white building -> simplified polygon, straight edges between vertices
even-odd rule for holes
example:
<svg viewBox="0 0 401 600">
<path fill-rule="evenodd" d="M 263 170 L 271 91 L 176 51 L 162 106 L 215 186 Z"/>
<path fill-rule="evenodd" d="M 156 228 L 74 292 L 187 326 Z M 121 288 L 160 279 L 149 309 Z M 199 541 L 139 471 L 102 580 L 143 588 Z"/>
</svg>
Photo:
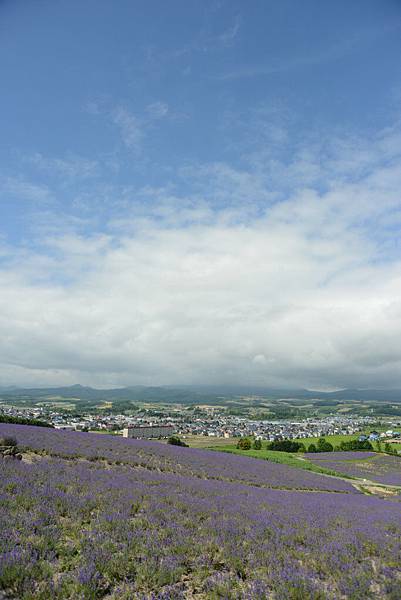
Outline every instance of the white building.
<svg viewBox="0 0 401 600">
<path fill-rule="evenodd" d="M 139 438 L 146 439 L 151 438 L 168 437 L 174 434 L 175 428 L 171 425 L 142 425 L 140 426 L 130 426 L 127 428 L 123 429 L 123 437 L 128 438 Z"/>
</svg>

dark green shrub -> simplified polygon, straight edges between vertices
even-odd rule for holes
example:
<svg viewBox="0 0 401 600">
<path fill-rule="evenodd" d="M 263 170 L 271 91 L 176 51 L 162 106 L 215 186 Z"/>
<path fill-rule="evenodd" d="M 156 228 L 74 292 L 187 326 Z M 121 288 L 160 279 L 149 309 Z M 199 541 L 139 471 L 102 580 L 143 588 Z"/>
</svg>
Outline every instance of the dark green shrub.
<svg viewBox="0 0 401 600">
<path fill-rule="evenodd" d="M 184 447 L 188 447 L 188 444 L 187 444 L 178 437 L 173 435 L 168 438 L 167 443 L 173 445 Z"/>
<path fill-rule="evenodd" d="M 251 448 L 251 441 L 247 438 L 242 438 L 238 441 L 237 445 L 237 449 L 246 450 L 252 449 Z"/>
<path fill-rule="evenodd" d="M 368 450 L 373 450 L 373 447 L 371 443 L 367 440 L 363 441 L 355 440 L 350 440 L 348 441 L 342 441 L 340 444 L 339 449 L 342 451 Z"/>
<path fill-rule="evenodd" d="M 333 450 L 333 445 L 326 441 L 325 438 L 321 437 L 323 438 L 319 438 L 316 450 L 318 451 L 316 452 L 332 452 Z"/>
<path fill-rule="evenodd" d="M 279 440 L 268 443 L 268 449 L 270 450 L 288 452 L 294 453 L 299 451 L 303 446 L 301 443 L 286 439 L 287 440 Z"/>
<path fill-rule="evenodd" d="M 393 448 L 389 442 L 386 442 L 384 448 L 384 452 L 388 454 L 398 455 L 398 452 L 395 450 Z"/>
<path fill-rule="evenodd" d="M 0 414 L 0 423 L 7 423 L 16 424 L 31 425 L 36 426 L 53 428 L 53 425 L 49 423 L 36 419 L 27 418 Z"/>
</svg>

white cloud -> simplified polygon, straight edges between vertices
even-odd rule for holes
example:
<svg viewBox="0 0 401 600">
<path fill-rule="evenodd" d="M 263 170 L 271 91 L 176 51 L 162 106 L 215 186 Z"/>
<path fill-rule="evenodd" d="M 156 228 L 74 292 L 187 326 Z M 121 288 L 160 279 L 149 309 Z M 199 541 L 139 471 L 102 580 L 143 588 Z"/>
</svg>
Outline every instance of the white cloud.
<svg viewBox="0 0 401 600">
<path fill-rule="evenodd" d="M 143 134 L 141 121 L 133 114 L 129 110 L 122 106 L 119 106 L 112 110 L 111 116 L 113 121 L 118 127 L 123 141 L 126 147 L 138 153 L 141 151 L 141 146 L 143 138 Z"/>
<path fill-rule="evenodd" d="M 6 178 L 0 179 L 0 194 L 5 198 L 9 198 L 16 199 L 20 201 L 26 201 L 41 205 L 47 204 L 52 201 L 52 196 L 49 188 L 45 185 L 33 183 L 22 178 L 12 177 L 8 177 Z"/>
<path fill-rule="evenodd" d="M 355 32 L 352 36 L 335 41 L 324 50 L 307 55 L 300 54 L 289 57 L 277 57 L 262 65 L 249 65 L 239 66 L 234 70 L 218 76 L 217 79 L 221 81 L 226 81 L 247 78 L 266 76 L 289 71 L 296 69 L 316 66 L 341 59 L 347 56 L 356 48 L 369 45 L 377 41 L 377 39 L 400 29 L 400 24 L 392 22 L 377 28 L 369 28 Z"/>
<path fill-rule="evenodd" d="M 396 238 L 390 214 L 400 215 L 401 162 L 394 128 L 369 141 L 369 157 L 359 140 L 336 145 L 316 175 L 296 187 L 296 174 L 320 162 L 311 147 L 303 150 L 304 160 L 281 166 L 282 175 L 293 173 L 293 184 L 287 196 L 277 202 L 270 188 L 272 172 L 238 170 L 223 163 L 183 168 L 180 175 L 190 181 L 194 196 L 180 197 L 171 187 L 142 190 L 143 205 L 125 209 L 108 234 L 85 236 L 70 233 L 42 238 L 42 252 L 19 251 L 0 272 L 0 384 L 74 382 L 97 384 L 204 382 L 245 382 L 316 387 L 369 386 L 401 386 L 401 252 L 390 244 Z M 323 191 L 318 184 L 322 178 L 328 183 Z"/>
<path fill-rule="evenodd" d="M 109 112 L 112 122 L 118 127 L 122 141 L 128 150 L 138 155 L 142 153 L 147 128 L 153 123 L 166 117 L 169 112 L 169 107 L 166 102 L 157 101 L 148 105 L 145 110 L 145 114 L 139 117 L 122 105 L 117 106 Z"/>
<path fill-rule="evenodd" d="M 97 161 L 78 156 L 71 155 L 64 158 L 57 158 L 47 157 L 38 152 L 29 157 L 28 161 L 34 165 L 39 169 L 44 171 L 72 179 L 84 179 L 95 176 L 97 175 L 99 166 Z"/>
<path fill-rule="evenodd" d="M 165 117 L 168 114 L 169 110 L 168 104 L 164 102 L 158 101 L 153 103 L 152 103 L 147 106 L 147 111 L 149 114 L 151 118 L 158 119 Z"/>
<path fill-rule="evenodd" d="M 217 40 L 224 46 L 228 47 L 232 45 L 238 34 L 240 29 L 241 20 L 239 16 L 237 16 L 234 21 L 231 27 L 227 29 L 217 37 Z"/>
</svg>

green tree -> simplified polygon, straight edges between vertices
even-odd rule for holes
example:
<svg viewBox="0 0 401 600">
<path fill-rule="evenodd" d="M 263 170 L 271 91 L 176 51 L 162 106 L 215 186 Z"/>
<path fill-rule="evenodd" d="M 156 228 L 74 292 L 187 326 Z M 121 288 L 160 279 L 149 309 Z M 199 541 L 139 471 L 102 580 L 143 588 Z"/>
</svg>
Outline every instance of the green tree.
<svg viewBox="0 0 401 600">
<path fill-rule="evenodd" d="M 390 443 L 388 442 L 386 442 L 384 447 L 384 451 L 389 454 L 393 454 L 394 452 Z"/>
<path fill-rule="evenodd" d="M 286 439 L 287 440 L 278 440 L 268 443 L 268 450 L 278 451 L 289 452 L 293 453 L 298 452 L 303 445 L 298 442 Z"/>
<path fill-rule="evenodd" d="M 317 446 L 317 452 L 332 452 L 333 450 L 333 445 L 326 441 L 324 437 L 320 438 L 319 438 Z"/>
<path fill-rule="evenodd" d="M 254 450 L 261 450 L 262 448 L 262 443 L 260 439 L 255 439 L 252 446 Z"/>
<path fill-rule="evenodd" d="M 49 423 L 36 419 L 27 418 L 14 416 L 4 415 L 0 415 L 0 423 L 6 423 L 19 424 L 37 426 L 53 428 L 53 425 Z"/>
<path fill-rule="evenodd" d="M 343 441 L 340 443 L 339 450 L 344 451 L 367 450 L 373 450 L 373 447 L 371 443 L 367 440 L 363 441 L 355 440 L 352 440 L 348 441 Z"/>
</svg>

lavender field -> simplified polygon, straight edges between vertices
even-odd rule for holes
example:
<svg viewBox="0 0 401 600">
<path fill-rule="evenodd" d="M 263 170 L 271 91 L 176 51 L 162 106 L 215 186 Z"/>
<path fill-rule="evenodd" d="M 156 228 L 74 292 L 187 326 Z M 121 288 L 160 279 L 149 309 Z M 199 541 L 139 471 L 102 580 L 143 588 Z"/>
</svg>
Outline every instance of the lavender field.
<svg viewBox="0 0 401 600">
<path fill-rule="evenodd" d="M 343 452 L 333 453 L 310 454 L 306 456 L 315 464 L 320 465 L 346 475 L 359 478 L 366 479 L 383 484 L 401 486 L 401 457 L 367 452 Z"/>
<path fill-rule="evenodd" d="M 0 424 L 0 435 L 10 435 L 16 437 L 20 446 L 26 446 L 42 453 L 60 457 L 73 457 L 128 465 L 163 472 L 170 472 L 198 478 L 247 483 L 258 486 L 278 488 L 356 492 L 351 484 L 341 480 L 322 476 L 313 472 L 300 473 L 298 470 L 286 465 L 280 465 L 273 462 L 250 460 L 248 458 L 203 450 L 177 447 L 144 440 L 126 439 L 120 437 L 90 433 L 70 432 L 37 427 L 7 424 Z"/>
<path fill-rule="evenodd" d="M 0 427 L 0 435 L 14 433 L 20 444 L 47 452 L 26 452 L 22 461 L 2 459 L 0 485 L 0 597 L 28 600 L 67 599 L 195 599 L 304 600 L 379 598 L 397 600 L 401 597 L 401 506 L 399 502 L 361 494 L 346 482 L 272 463 L 234 456 L 88 434 L 75 434 L 8 425 Z"/>
</svg>

